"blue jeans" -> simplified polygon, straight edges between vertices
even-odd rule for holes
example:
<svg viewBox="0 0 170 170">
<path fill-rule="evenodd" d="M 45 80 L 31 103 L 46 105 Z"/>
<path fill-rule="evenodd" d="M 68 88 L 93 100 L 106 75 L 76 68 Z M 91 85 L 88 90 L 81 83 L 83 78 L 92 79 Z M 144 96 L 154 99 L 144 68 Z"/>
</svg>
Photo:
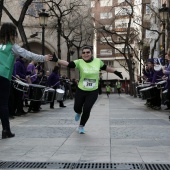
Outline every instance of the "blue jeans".
<svg viewBox="0 0 170 170">
<path fill-rule="evenodd" d="M 0 77 L 0 116 L 2 124 L 2 129 L 5 130 L 10 130 L 9 115 L 8 103 L 9 99 L 10 89 L 10 81 L 7 79 L 1 76 Z"/>
</svg>

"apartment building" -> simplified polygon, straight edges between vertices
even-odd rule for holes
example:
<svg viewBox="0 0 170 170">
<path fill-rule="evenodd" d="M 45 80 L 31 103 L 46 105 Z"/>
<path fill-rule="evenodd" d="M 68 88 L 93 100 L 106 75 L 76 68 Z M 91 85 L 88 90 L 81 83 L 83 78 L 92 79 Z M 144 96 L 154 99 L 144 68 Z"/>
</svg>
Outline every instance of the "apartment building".
<svg viewBox="0 0 170 170">
<path fill-rule="evenodd" d="M 91 6 L 92 16 L 94 19 L 94 25 L 99 31 L 103 26 L 107 29 L 112 32 L 113 30 L 117 32 L 117 35 L 111 37 L 109 36 L 102 37 L 104 36 L 99 32 L 95 31 L 94 48 L 94 56 L 102 59 L 106 64 L 115 68 L 123 73 L 123 77 L 127 79 L 129 79 L 129 73 L 122 67 L 126 65 L 125 58 L 121 55 L 119 51 L 120 49 L 120 51 L 124 50 L 124 45 L 120 43 L 122 39 L 121 38 L 125 37 L 127 33 L 128 21 L 129 23 L 128 15 L 127 13 L 131 11 L 131 7 L 126 3 L 125 4 L 125 0 L 91 0 Z M 103 73 L 103 79 L 116 79 L 118 78 L 114 75 L 109 73 Z M 113 46 L 117 48 L 115 49 L 113 48 L 106 43 L 106 41 L 111 42 L 112 42 L 112 38 L 113 39 L 118 42 Z M 134 5 L 134 1 L 133 0 L 129 0 L 129 2 L 133 5 Z M 132 21 L 131 26 L 132 30 L 134 26 Z M 132 45 L 134 48 L 134 43 L 132 40 Z M 137 10 L 135 10 L 140 12 L 141 14 L 141 11 Z"/>
</svg>

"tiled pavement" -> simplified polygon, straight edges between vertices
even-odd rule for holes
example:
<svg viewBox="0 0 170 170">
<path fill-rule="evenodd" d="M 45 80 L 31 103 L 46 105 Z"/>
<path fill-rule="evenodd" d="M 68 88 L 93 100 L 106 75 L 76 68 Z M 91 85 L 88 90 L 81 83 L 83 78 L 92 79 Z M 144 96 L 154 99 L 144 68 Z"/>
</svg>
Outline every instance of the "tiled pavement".
<svg viewBox="0 0 170 170">
<path fill-rule="evenodd" d="M 74 121 L 73 100 L 69 100 L 65 101 L 66 108 L 59 108 L 56 102 L 54 110 L 49 109 L 49 104 L 42 105 L 42 111 L 38 113 L 31 113 L 11 120 L 11 129 L 17 135 L 13 138 L 0 140 L 0 161 L 12 161 L 63 162 L 83 162 L 126 163 L 130 162 L 137 163 L 170 163 L 170 131 L 169 112 L 164 110 L 156 111 L 149 109 L 144 105 L 145 101 L 128 95 L 122 94 L 120 97 L 116 94 L 111 94 L 109 98 L 105 94 L 100 95 L 92 110 L 90 118 L 85 128 L 86 134 L 82 135 L 77 132 L 78 123 Z"/>
</svg>

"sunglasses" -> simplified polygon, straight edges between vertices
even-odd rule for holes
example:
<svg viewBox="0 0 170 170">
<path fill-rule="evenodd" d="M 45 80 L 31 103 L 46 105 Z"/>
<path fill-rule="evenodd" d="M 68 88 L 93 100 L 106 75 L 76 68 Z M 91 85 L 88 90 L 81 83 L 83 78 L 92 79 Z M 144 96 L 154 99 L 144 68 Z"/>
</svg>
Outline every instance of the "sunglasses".
<svg viewBox="0 0 170 170">
<path fill-rule="evenodd" d="M 82 52 L 82 54 L 89 54 L 91 52 L 89 51 L 85 52 Z"/>
</svg>

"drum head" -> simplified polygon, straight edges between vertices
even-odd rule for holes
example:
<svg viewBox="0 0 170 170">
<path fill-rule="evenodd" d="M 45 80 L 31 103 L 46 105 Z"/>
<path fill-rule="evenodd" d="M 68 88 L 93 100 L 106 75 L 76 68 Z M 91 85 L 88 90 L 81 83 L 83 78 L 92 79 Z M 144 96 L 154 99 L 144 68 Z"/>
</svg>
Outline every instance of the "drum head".
<svg viewBox="0 0 170 170">
<path fill-rule="evenodd" d="M 56 92 L 59 93 L 63 93 L 65 92 L 61 89 L 56 89 Z"/>
<path fill-rule="evenodd" d="M 45 88 L 46 87 L 41 85 L 35 84 L 29 84 L 29 86 L 41 88 Z"/>
<path fill-rule="evenodd" d="M 147 87 L 151 85 L 149 84 L 142 84 L 137 87 L 143 88 L 141 87 Z"/>
<path fill-rule="evenodd" d="M 167 89 L 162 92 L 163 93 L 167 93 L 169 91 Z"/>
<path fill-rule="evenodd" d="M 163 84 L 167 82 L 164 80 L 156 83 L 159 84 Z"/>
<path fill-rule="evenodd" d="M 28 84 L 23 82 L 19 80 L 14 80 L 19 84 L 24 86 L 28 86 L 26 87 L 30 86 Z"/>
<path fill-rule="evenodd" d="M 155 65 L 154 68 L 155 71 L 160 71 L 162 68 L 162 66 L 160 65 Z"/>
<path fill-rule="evenodd" d="M 56 91 L 52 88 L 45 88 L 45 92 L 51 91 L 53 92 Z"/>
<path fill-rule="evenodd" d="M 148 87 L 140 90 L 141 91 L 146 91 L 150 89 L 155 88 L 154 86 L 150 86 L 152 87 Z"/>
</svg>

